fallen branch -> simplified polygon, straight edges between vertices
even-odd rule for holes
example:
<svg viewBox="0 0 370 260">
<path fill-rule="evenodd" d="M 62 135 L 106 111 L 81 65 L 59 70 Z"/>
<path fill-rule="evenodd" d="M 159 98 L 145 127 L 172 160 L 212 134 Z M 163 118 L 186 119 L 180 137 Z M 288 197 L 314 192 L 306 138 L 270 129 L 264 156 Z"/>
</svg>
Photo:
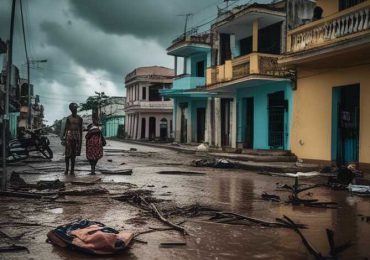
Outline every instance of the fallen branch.
<svg viewBox="0 0 370 260">
<path fill-rule="evenodd" d="M 0 251 L 1 253 L 6 252 L 10 252 L 27 251 L 29 254 L 29 251 L 27 247 L 15 245 L 14 244 L 9 246 L 4 246 L 0 247 Z"/>
<path fill-rule="evenodd" d="M 157 217 L 160 221 L 176 230 L 181 232 L 185 235 L 188 234 L 186 230 L 183 227 L 173 223 L 168 220 L 162 216 L 162 215 L 155 205 L 152 203 L 148 203 L 144 198 L 140 196 L 140 198 L 144 203 L 150 207 L 152 211 Z"/>
</svg>

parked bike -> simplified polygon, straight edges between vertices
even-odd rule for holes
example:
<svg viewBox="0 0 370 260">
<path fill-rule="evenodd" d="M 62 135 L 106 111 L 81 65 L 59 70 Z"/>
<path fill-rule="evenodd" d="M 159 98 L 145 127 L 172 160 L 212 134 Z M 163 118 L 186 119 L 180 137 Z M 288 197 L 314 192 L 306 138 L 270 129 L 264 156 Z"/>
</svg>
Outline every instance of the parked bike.
<svg viewBox="0 0 370 260">
<path fill-rule="evenodd" d="M 14 160 L 18 160 L 26 155 L 29 156 L 29 152 L 37 151 L 41 153 L 43 157 L 49 159 L 53 158 L 53 153 L 49 146 L 50 142 L 48 138 L 43 134 L 43 130 L 41 127 L 40 129 L 30 130 L 24 130 L 23 136 L 16 139 L 10 140 L 8 146 L 8 150 L 9 156 L 12 156 Z M 30 136 L 25 137 L 26 133 Z"/>
</svg>

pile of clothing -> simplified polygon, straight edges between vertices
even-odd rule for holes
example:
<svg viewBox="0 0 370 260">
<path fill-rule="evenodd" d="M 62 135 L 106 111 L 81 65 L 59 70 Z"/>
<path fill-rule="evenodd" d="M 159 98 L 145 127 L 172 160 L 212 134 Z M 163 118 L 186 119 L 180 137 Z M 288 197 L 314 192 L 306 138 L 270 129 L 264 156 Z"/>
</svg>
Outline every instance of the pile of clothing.
<svg viewBox="0 0 370 260">
<path fill-rule="evenodd" d="M 116 254 L 125 250 L 132 240 L 134 235 L 132 232 L 122 231 L 120 232 L 99 222 L 91 221 L 85 219 L 60 226 L 55 229 L 50 231 L 47 235 L 47 242 L 62 247 L 98 255 Z"/>
</svg>

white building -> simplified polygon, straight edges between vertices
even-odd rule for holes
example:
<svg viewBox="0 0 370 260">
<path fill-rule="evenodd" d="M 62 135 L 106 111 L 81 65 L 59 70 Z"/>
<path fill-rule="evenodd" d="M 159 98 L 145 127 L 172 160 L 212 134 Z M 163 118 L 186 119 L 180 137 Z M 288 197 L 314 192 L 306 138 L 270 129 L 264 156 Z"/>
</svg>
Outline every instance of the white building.
<svg viewBox="0 0 370 260">
<path fill-rule="evenodd" d="M 174 75 L 174 71 L 168 68 L 157 66 L 153 66 L 149 67 L 141 67 L 136 69 L 127 75 L 125 79 L 126 89 L 126 100 L 125 111 L 126 115 L 125 130 L 128 138 L 136 140 L 144 139 L 149 140 L 166 140 L 172 136 L 172 113 L 173 105 L 170 99 L 162 97 L 159 91 L 162 89 L 166 89 L 171 88 Z"/>
</svg>

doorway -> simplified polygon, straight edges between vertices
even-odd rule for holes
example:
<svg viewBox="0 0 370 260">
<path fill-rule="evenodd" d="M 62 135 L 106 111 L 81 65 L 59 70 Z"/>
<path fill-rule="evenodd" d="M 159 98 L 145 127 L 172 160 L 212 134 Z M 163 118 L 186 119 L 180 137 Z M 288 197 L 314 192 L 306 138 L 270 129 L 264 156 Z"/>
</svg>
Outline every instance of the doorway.
<svg viewBox="0 0 370 260">
<path fill-rule="evenodd" d="M 155 139 L 156 135 L 156 118 L 154 117 L 150 117 L 149 120 L 149 139 L 151 140 Z"/>
<path fill-rule="evenodd" d="M 268 95 L 268 105 L 269 131 L 268 142 L 271 149 L 284 149 L 284 138 L 285 130 L 284 132 L 285 126 L 285 122 L 284 118 L 285 110 L 287 107 L 284 95 L 284 91 L 279 91 Z"/>
<path fill-rule="evenodd" d="M 249 149 L 253 149 L 254 129 L 254 98 L 252 97 L 246 99 L 246 122 L 245 141 L 245 148 Z"/>
<path fill-rule="evenodd" d="M 360 84 L 352 85 L 333 88 L 333 104 L 332 123 L 333 129 L 332 140 L 332 159 L 337 162 L 338 166 L 347 164 L 353 162 L 359 162 L 359 137 L 360 115 L 360 110 L 359 106 L 360 102 Z"/>
<path fill-rule="evenodd" d="M 181 123 L 180 127 L 180 142 L 183 143 L 187 143 L 187 122 L 186 113 L 187 103 L 181 103 L 180 106 L 181 111 L 180 118 Z"/>
<path fill-rule="evenodd" d="M 146 119 L 144 118 L 142 118 L 141 129 L 141 133 L 140 137 L 141 139 L 145 139 L 146 124 Z"/>
<path fill-rule="evenodd" d="M 221 145 L 224 146 L 228 147 L 231 146 L 231 140 L 230 136 L 231 132 L 230 126 L 231 118 L 231 103 L 232 99 L 221 99 Z"/>
<path fill-rule="evenodd" d="M 168 135 L 168 124 L 167 119 L 163 118 L 160 121 L 160 136 L 161 140 L 163 140 L 167 139 Z"/>
<path fill-rule="evenodd" d="M 197 111 L 197 142 L 200 143 L 204 142 L 205 132 L 205 122 L 206 112 L 205 108 L 198 108 Z"/>
</svg>

